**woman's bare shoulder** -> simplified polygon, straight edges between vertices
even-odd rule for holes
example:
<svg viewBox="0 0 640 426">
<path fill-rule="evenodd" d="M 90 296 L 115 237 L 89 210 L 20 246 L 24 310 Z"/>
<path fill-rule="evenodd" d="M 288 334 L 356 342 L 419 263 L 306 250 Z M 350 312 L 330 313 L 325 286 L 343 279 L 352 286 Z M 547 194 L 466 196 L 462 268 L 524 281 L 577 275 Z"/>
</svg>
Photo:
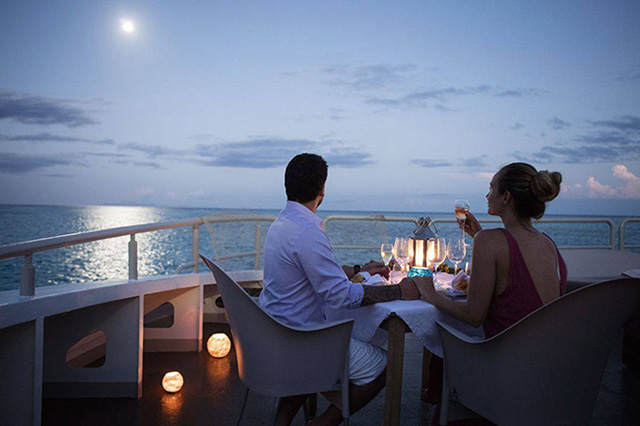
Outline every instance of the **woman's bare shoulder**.
<svg viewBox="0 0 640 426">
<path fill-rule="evenodd" d="M 480 248 L 481 251 L 497 253 L 506 250 L 508 251 L 508 243 L 506 237 L 501 229 L 485 229 L 477 233 L 474 239 L 474 249 Z"/>
</svg>

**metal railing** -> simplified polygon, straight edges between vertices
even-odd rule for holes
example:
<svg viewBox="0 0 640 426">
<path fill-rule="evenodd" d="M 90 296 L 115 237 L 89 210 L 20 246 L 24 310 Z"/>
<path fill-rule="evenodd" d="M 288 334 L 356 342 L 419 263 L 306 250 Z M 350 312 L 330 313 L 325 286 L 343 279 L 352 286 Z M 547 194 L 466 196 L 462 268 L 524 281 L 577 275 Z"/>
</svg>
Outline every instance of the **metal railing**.
<svg viewBox="0 0 640 426">
<path fill-rule="evenodd" d="M 178 266 L 176 273 L 192 267 L 192 273 L 198 273 L 199 257 L 199 226 L 211 223 L 256 222 L 255 250 L 251 252 L 238 253 L 217 257 L 213 260 L 222 260 L 245 257 L 254 257 L 254 269 L 260 269 L 261 252 L 261 222 L 272 222 L 277 217 L 265 215 L 231 217 L 211 216 L 114 228 L 59 236 L 12 244 L 0 247 L 0 260 L 25 256 L 20 275 L 20 295 L 30 297 L 35 296 L 35 268 L 33 264 L 33 254 L 39 252 L 91 242 L 130 235 L 128 246 L 128 278 L 133 281 L 138 280 L 138 250 L 136 238 L 137 234 L 176 228 L 192 227 L 192 262 Z M 588 249 L 599 248 L 616 249 L 616 231 L 614 222 L 607 218 L 582 218 L 560 219 L 541 219 L 535 223 L 600 223 L 609 225 L 610 244 L 603 246 L 563 246 L 563 248 L 573 248 Z M 375 221 L 412 223 L 417 226 L 419 220 L 408 217 L 357 216 L 335 215 L 324 218 L 321 228 L 325 229 L 328 222 L 335 221 Z M 619 248 L 638 248 L 640 245 L 626 245 L 624 241 L 626 223 L 640 222 L 640 218 L 629 218 L 622 221 L 619 227 Z M 364 245 L 334 245 L 333 249 L 376 250 L 380 247 Z M 434 219 L 433 223 L 456 223 L 455 219 Z M 499 219 L 478 219 L 482 223 L 500 223 Z"/>
<path fill-rule="evenodd" d="M 128 274 L 129 280 L 138 280 L 138 248 L 135 236 L 138 234 L 162 230 L 186 227 L 192 226 L 192 262 L 187 266 L 193 268 L 193 273 L 198 273 L 199 255 L 199 226 L 209 223 L 248 222 L 256 222 L 256 240 L 254 252 L 237 254 L 214 260 L 220 260 L 229 258 L 255 256 L 254 266 L 258 270 L 260 266 L 261 250 L 261 221 L 273 222 L 276 216 L 256 215 L 252 216 L 225 217 L 215 216 L 200 217 L 189 219 L 121 227 L 80 233 L 70 234 L 7 245 L 0 247 L 0 260 L 24 256 L 20 279 L 20 296 L 33 297 L 35 293 L 35 268 L 33 264 L 33 253 L 44 251 L 130 235 L 128 246 Z"/>
<path fill-rule="evenodd" d="M 591 249 L 602 248 L 616 250 L 616 229 L 615 224 L 611 219 L 605 218 L 573 218 L 569 219 L 557 218 L 549 218 L 535 221 L 534 225 L 540 223 L 597 223 L 609 225 L 609 239 L 610 243 L 606 245 L 561 246 L 562 248 L 579 249 Z M 326 225 L 329 221 L 340 220 L 347 220 L 398 222 L 412 222 L 417 226 L 419 220 L 410 218 L 400 217 L 368 216 L 329 216 L 323 220 L 322 226 L 326 231 Z M 380 247 L 365 245 L 333 245 L 333 249 L 355 249 L 376 250 Z M 449 223 L 453 224 L 457 223 L 456 219 L 441 219 L 432 219 L 433 224 L 444 223 Z M 632 218 L 624 221 L 620 226 L 621 238 L 623 242 L 623 225 L 627 222 L 640 222 L 640 218 Z M 487 218 L 477 219 L 481 223 L 501 223 L 500 219 Z M 629 249 L 637 246 L 625 246 Z"/>
<path fill-rule="evenodd" d="M 609 245 L 592 245 L 570 246 L 561 246 L 562 248 L 571 249 L 593 249 L 602 248 L 614 250 L 616 249 L 616 229 L 615 224 L 611 219 L 605 218 L 573 218 L 569 219 L 561 218 L 544 218 L 533 222 L 534 226 L 538 224 L 557 223 L 572 223 L 605 224 L 609 226 Z M 433 219 L 433 223 L 457 223 L 456 219 Z M 502 223 L 500 219 L 484 219 L 477 219 L 481 223 Z"/>
<path fill-rule="evenodd" d="M 623 250 L 626 248 L 640 248 L 640 245 L 625 245 L 625 230 L 627 223 L 640 223 L 640 218 L 627 218 L 622 221 L 619 227 L 619 250 Z"/>
</svg>

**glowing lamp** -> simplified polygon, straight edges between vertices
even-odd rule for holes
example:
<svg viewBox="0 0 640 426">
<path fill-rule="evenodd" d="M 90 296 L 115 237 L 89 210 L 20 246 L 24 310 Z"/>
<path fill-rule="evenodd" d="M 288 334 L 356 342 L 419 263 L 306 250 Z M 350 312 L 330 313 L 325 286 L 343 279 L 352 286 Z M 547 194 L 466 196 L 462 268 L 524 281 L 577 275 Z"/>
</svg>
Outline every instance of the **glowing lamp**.
<svg viewBox="0 0 640 426">
<path fill-rule="evenodd" d="M 429 240 L 436 236 L 436 230 L 430 228 L 433 224 L 430 218 L 426 217 L 427 218 L 419 218 L 418 227 L 413 231 L 409 239 L 409 250 L 411 258 L 410 266 L 419 268 L 430 266 L 428 249 L 429 251 Z"/>
<path fill-rule="evenodd" d="M 175 393 L 181 390 L 182 386 L 183 386 L 184 382 L 183 376 L 177 371 L 172 371 L 174 372 L 169 372 L 164 375 L 162 382 L 163 389 L 167 392 L 171 393 Z"/>
<path fill-rule="evenodd" d="M 231 346 L 231 342 L 228 336 L 224 333 L 215 333 L 208 339 L 207 344 L 207 349 L 210 355 L 216 358 L 221 358 L 226 356 L 230 351 Z"/>
</svg>

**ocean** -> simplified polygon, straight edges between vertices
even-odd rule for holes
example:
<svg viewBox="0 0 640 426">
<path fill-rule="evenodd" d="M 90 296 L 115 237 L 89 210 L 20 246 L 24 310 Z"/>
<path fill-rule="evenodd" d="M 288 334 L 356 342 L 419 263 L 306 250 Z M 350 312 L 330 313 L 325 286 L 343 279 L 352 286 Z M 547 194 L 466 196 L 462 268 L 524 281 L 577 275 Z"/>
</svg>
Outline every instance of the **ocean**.
<svg viewBox="0 0 640 426">
<path fill-rule="evenodd" d="M 0 205 L 0 246 L 48 237 L 124 226 L 193 218 L 212 215 L 229 216 L 255 214 L 276 216 L 280 210 L 245 210 L 112 206 L 89 206 L 81 207 Z M 128 275 L 128 236 L 35 253 L 32 259 L 36 270 L 36 287 L 100 280 L 125 279 Z M 191 227 L 137 234 L 139 276 L 173 274 L 179 266 L 191 261 Z M 377 247 L 384 242 L 392 242 L 396 236 L 408 236 L 414 228 L 412 223 L 387 223 L 378 220 L 366 222 L 338 221 L 328 223 L 327 232 L 333 245 L 369 245 Z M 212 257 L 254 251 L 256 223 L 227 223 L 200 228 L 200 252 Z M 540 224 L 535 225 L 553 238 L 558 245 L 609 245 L 609 229 L 605 224 Z M 334 215 L 379 216 L 416 218 L 424 216 L 453 219 L 454 213 L 328 211 L 321 208 L 318 213 L 322 218 Z M 18 289 L 23 257 L 0 261 L 0 290 Z M 380 259 L 379 249 L 359 250 L 335 250 L 337 262 L 341 264 L 363 263 Z M 253 269 L 254 257 L 250 256 L 222 261 L 222 266 L 228 270 Z M 640 223 L 630 223 L 624 236 L 627 244 L 640 245 Z M 437 224 L 438 234 L 446 238 L 459 237 L 460 233 L 455 224 Z M 261 239 L 264 244 L 269 222 L 262 222 Z M 618 226 L 625 217 L 607 216 Z M 549 216 L 544 218 L 578 218 L 587 216 Z M 477 214 L 478 219 L 487 218 L 487 214 Z M 486 227 L 498 227 L 497 223 Z M 462 263 L 470 259 L 470 253 Z"/>
</svg>

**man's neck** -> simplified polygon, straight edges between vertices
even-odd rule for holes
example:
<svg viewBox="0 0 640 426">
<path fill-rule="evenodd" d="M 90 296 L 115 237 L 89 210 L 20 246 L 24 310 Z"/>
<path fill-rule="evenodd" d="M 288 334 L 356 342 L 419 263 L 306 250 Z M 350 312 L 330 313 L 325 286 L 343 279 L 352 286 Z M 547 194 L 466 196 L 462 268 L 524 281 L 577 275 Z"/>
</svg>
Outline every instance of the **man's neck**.
<svg viewBox="0 0 640 426">
<path fill-rule="evenodd" d="M 315 214 L 317 210 L 318 205 L 315 199 L 306 203 L 299 203 L 302 205 L 306 207 L 310 210 Z"/>
</svg>

